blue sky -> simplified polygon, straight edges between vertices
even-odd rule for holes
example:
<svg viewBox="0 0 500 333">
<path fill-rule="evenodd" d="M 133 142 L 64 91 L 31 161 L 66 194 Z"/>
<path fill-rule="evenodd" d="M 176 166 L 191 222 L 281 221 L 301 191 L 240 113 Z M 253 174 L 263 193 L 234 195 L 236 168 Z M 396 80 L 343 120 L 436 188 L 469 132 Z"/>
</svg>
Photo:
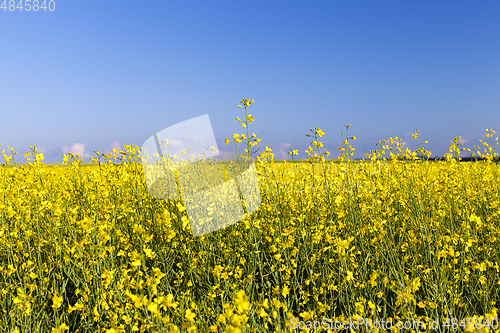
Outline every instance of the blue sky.
<svg viewBox="0 0 500 333">
<path fill-rule="evenodd" d="M 255 99 L 249 110 L 255 119 L 252 130 L 282 158 L 289 147 L 298 148 L 302 159 L 309 140 L 304 134 L 317 125 L 325 132 L 324 144 L 336 157 L 345 124 L 351 124 L 350 133 L 357 136 L 356 153 L 360 158 L 380 140 L 399 135 L 413 149 L 412 132 L 418 127 L 421 139 L 430 141 L 427 148 L 435 155 L 443 155 L 453 137 L 461 135 L 467 148 L 478 143 L 486 128 L 500 129 L 500 2 L 483 0 L 311 1 L 129 1 L 55 0 L 56 11 L 0 11 L 0 144 L 12 146 L 21 155 L 35 144 L 44 151 L 47 162 L 60 162 L 63 151 L 76 150 L 89 157 L 97 147 L 104 151 L 127 144 L 141 145 L 149 137 L 162 129 L 191 118 L 208 113 L 220 149 L 224 150 L 223 138 L 244 130 L 233 118 L 243 115 L 237 105 L 241 98 Z"/>
</svg>

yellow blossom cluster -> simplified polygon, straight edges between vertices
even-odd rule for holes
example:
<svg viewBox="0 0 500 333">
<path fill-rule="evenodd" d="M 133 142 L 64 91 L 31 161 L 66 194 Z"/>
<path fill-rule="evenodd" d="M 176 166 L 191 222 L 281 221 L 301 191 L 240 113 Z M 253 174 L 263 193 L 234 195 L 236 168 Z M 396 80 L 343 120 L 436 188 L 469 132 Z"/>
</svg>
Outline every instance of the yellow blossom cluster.
<svg viewBox="0 0 500 333">
<path fill-rule="evenodd" d="M 352 144 L 356 137 L 345 133 L 339 159 L 329 160 L 320 138 L 326 134 L 317 127 L 306 135 L 312 139 L 305 162 L 291 163 L 275 161 L 272 149 L 267 147 L 254 158 L 259 176 L 261 203 L 257 211 L 240 222 L 209 234 L 193 237 L 186 208 L 181 200 L 158 200 L 148 194 L 137 148 L 134 144 L 104 155 L 98 150 L 90 165 L 83 164 L 80 156 L 70 153 L 64 156 L 65 165 L 46 165 L 36 146 L 25 156 L 27 164 L 15 164 L 14 151 L 5 156 L 0 172 L 0 329 L 7 332 L 277 332 L 290 330 L 291 320 L 312 324 L 325 318 L 341 321 L 358 318 L 369 320 L 419 320 L 429 325 L 430 320 L 465 319 L 464 330 L 492 332 L 497 312 L 500 301 L 500 174 L 495 133 L 491 128 L 485 133 L 489 142 L 475 149 L 476 162 L 460 162 L 460 137 L 452 140 L 447 158 L 439 161 L 428 161 L 429 152 L 422 148 L 410 152 L 398 137 L 379 141 L 367 160 L 355 160 Z M 245 155 L 253 156 L 252 146 L 259 141 L 248 129 L 255 119 L 245 112 L 246 133 L 233 136 L 235 144 L 245 143 Z M 254 101 L 243 99 L 240 106 L 246 110 Z M 290 149 L 291 157 L 298 156 L 298 150 Z"/>
</svg>

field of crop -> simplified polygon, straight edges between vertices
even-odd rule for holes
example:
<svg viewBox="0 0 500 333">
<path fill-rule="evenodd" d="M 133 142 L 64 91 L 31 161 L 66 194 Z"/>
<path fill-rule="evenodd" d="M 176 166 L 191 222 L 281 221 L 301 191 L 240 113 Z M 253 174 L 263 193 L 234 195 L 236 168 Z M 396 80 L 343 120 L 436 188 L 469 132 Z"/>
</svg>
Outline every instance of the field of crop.
<svg viewBox="0 0 500 333">
<path fill-rule="evenodd" d="M 496 162 L 498 142 L 490 129 L 485 135 L 491 140 L 476 149 L 475 154 L 486 158 L 475 162 L 460 162 L 455 157 L 461 149 L 457 139 L 452 142 L 447 160 L 427 162 L 425 148 L 412 152 L 404 148 L 399 138 L 380 143 L 365 162 L 352 159 L 351 137 L 346 132 L 341 157 L 336 160 L 327 160 L 320 141 L 323 132 L 317 128 L 309 134 L 313 141 L 307 152 L 308 159 L 299 163 L 275 162 L 272 150 L 268 148 L 255 156 L 261 191 L 261 205 L 255 213 L 228 227 L 199 237 L 193 237 L 182 200 L 160 200 L 149 196 L 135 146 L 125 146 L 122 152 L 95 156 L 93 166 L 85 166 L 69 153 L 63 166 L 46 166 L 36 149 L 26 156 L 29 163 L 14 167 L 9 158 L 0 170 L 0 331 L 5 332 L 262 332 L 312 328 L 325 318 L 336 320 L 414 320 L 426 323 L 439 318 L 442 330 L 459 329 L 489 331 L 498 326 L 498 309 L 500 305 L 500 165 Z M 234 135 L 234 142 L 250 150 L 259 141 L 247 131 L 246 136 Z M 247 130 L 254 119 L 247 113 L 241 122 Z M 243 101 L 245 112 L 250 103 Z"/>
</svg>

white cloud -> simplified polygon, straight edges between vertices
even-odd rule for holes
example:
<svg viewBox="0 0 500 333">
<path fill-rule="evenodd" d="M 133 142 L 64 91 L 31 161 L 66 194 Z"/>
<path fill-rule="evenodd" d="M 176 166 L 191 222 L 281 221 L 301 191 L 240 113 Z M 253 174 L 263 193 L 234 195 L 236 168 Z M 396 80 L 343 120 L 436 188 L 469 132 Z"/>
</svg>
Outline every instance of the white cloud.
<svg viewBox="0 0 500 333">
<path fill-rule="evenodd" d="M 463 144 L 468 142 L 469 141 L 465 139 L 462 139 L 458 140 L 458 143 L 462 143 Z"/>
<path fill-rule="evenodd" d="M 121 148 L 120 144 L 117 142 L 113 142 L 111 145 L 111 149 L 116 149 L 120 150 Z"/>
<path fill-rule="evenodd" d="M 201 141 L 201 142 L 205 141 L 205 139 L 201 137 L 195 136 L 189 138 L 195 141 Z"/>
<path fill-rule="evenodd" d="M 288 152 L 284 150 L 289 148 L 292 146 L 291 143 L 281 143 L 275 154 L 278 158 L 285 159 L 289 158 Z"/>
<path fill-rule="evenodd" d="M 110 154 L 112 151 L 112 149 L 116 149 L 120 151 L 124 148 L 119 144 L 119 142 L 114 141 L 116 142 L 112 142 L 109 148 L 107 147 L 101 151 L 105 154 Z"/>
<path fill-rule="evenodd" d="M 167 146 L 170 145 L 176 147 L 183 147 L 183 142 L 180 140 L 176 139 L 172 139 L 168 142 Z"/>
<path fill-rule="evenodd" d="M 80 154 L 82 157 L 86 158 L 90 157 L 90 154 L 85 151 L 85 147 L 84 143 L 75 143 L 70 147 L 67 146 L 69 145 L 64 145 L 61 149 L 65 154 L 69 152 L 72 152 L 76 154 Z"/>
</svg>

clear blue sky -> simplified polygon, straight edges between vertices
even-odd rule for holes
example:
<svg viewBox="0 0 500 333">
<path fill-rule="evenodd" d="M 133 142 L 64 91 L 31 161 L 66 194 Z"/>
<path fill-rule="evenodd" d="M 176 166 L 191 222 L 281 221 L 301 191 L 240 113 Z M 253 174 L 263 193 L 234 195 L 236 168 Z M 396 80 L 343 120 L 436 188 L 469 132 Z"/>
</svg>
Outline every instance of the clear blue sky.
<svg viewBox="0 0 500 333">
<path fill-rule="evenodd" d="M 169 1 L 55 0 L 56 8 L 53 12 L 0 11 L 0 143 L 14 147 L 20 157 L 33 143 L 44 150 L 47 162 L 62 161 L 62 153 L 73 147 L 91 154 L 96 149 L 107 150 L 118 145 L 134 143 L 140 145 L 157 131 L 193 117 L 209 114 L 220 149 L 225 149 L 223 138 L 243 130 L 233 118 L 243 115 L 237 105 L 241 98 L 255 99 L 249 111 L 255 118 L 253 131 L 280 156 L 291 147 L 299 149 L 303 159 L 308 141 L 304 134 L 312 127 L 319 126 L 325 132 L 324 143 L 336 157 L 345 124 L 352 124 L 350 132 L 358 138 L 355 144 L 357 156 L 361 157 L 380 140 L 399 135 L 414 148 L 410 134 L 418 127 L 422 140 L 429 140 L 428 148 L 435 155 L 443 155 L 452 137 L 461 135 L 468 148 L 484 137 L 484 128 L 500 129 L 500 2 L 483 0 L 311 1 Z"/>
</svg>

